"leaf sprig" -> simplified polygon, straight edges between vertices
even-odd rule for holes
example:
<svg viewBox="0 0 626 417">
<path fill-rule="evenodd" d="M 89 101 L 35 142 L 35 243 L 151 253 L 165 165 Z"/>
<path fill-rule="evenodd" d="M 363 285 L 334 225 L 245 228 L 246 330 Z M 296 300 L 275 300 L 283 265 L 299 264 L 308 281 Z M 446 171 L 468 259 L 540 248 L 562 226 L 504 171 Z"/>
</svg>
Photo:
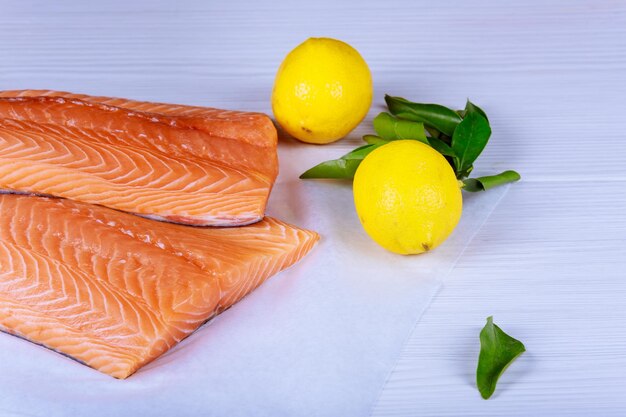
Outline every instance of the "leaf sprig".
<svg viewBox="0 0 626 417">
<path fill-rule="evenodd" d="M 519 180 L 520 176 L 517 172 L 509 170 L 496 175 L 474 178 L 468 178 L 473 169 L 473 165 L 486 146 L 491 135 L 491 128 L 486 114 L 481 108 L 468 100 L 464 110 L 455 111 L 449 108 L 435 104 L 414 103 L 403 98 L 386 95 L 385 99 L 389 112 L 382 112 L 372 121 L 376 135 L 366 135 L 362 138 L 367 144 L 356 149 L 338 159 L 323 162 L 303 173 L 299 178 L 306 179 L 319 178 L 348 179 L 353 178 L 358 166 L 365 157 L 376 148 L 395 140 L 407 139 L 420 141 L 430 146 L 444 156 L 453 169 L 457 178 L 461 181 L 465 190 L 471 192 L 484 191 L 499 185 Z"/>
</svg>

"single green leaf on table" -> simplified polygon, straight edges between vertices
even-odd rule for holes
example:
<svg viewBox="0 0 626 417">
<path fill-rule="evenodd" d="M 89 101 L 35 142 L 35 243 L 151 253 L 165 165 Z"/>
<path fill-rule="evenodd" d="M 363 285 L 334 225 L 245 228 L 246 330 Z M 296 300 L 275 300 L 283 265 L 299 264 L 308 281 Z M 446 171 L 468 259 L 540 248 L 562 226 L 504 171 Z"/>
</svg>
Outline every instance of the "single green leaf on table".
<svg viewBox="0 0 626 417">
<path fill-rule="evenodd" d="M 400 97 L 393 97 L 386 94 L 385 99 L 390 112 L 399 118 L 423 123 L 428 126 L 433 128 L 447 136 L 452 136 L 456 127 L 462 119 L 455 111 L 441 105 L 433 104 L 414 103 Z"/>
<path fill-rule="evenodd" d="M 425 142 L 426 138 L 424 124 L 420 122 L 416 122 L 397 118 L 388 113 L 383 112 L 374 118 L 373 123 L 374 130 L 376 131 L 377 135 L 387 140 L 411 139 L 418 140 Z"/>
<path fill-rule="evenodd" d="M 326 161 L 319 164 L 301 174 L 299 178 L 304 179 L 349 179 L 353 178 L 356 171 L 362 160 L 373 150 L 380 146 L 380 144 L 368 144 L 355 149 L 347 154 L 338 159 Z"/>
<path fill-rule="evenodd" d="M 487 323 L 480 333 L 481 350 L 480 351 L 477 369 L 477 386 L 481 396 L 485 399 L 489 399 L 495 390 L 499 377 L 516 358 L 525 351 L 524 344 L 508 335 L 493 323 L 493 317 L 487 317 Z"/>
<path fill-rule="evenodd" d="M 516 171 L 508 170 L 496 175 L 479 177 L 477 178 L 468 178 L 463 180 L 463 189 L 470 192 L 485 191 L 500 185 L 518 181 L 521 177 Z"/>
<path fill-rule="evenodd" d="M 459 163 L 456 168 L 459 173 L 469 168 L 481 153 L 485 147 L 491 134 L 491 129 L 487 120 L 477 112 L 473 111 L 467 113 L 464 119 L 459 123 L 452 136 L 452 142 L 451 146 L 459 158 Z"/>
</svg>

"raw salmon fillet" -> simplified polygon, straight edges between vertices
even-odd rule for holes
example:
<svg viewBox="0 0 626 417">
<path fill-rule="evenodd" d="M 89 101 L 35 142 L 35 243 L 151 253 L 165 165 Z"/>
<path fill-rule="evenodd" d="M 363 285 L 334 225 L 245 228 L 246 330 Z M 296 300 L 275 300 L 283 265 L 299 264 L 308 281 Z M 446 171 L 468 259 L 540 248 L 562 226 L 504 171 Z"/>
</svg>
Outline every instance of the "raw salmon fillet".
<svg viewBox="0 0 626 417">
<path fill-rule="evenodd" d="M 231 111 L 200 107 L 134 101 L 116 98 L 98 97 L 43 90 L 22 90 L 18 91 L 0 91 L 0 189 L 63 197 L 134 213 L 155 219 L 186 224 L 209 226 L 231 226 L 251 224 L 263 218 L 268 197 L 278 173 L 277 134 L 271 120 L 263 114 Z"/>
<path fill-rule="evenodd" d="M 238 301 L 268 278 L 298 261 L 311 249 L 318 239 L 317 233 L 294 227 L 269 217 L 253 225 L 236 228 L 197 228 L 155 221 L 99 206 L 62 199 L 24 195 L 0 194 L 0 329 L 55 350 L 117 378 L 125 378 L 166 351 L 209 319 Z"/>
</svg>

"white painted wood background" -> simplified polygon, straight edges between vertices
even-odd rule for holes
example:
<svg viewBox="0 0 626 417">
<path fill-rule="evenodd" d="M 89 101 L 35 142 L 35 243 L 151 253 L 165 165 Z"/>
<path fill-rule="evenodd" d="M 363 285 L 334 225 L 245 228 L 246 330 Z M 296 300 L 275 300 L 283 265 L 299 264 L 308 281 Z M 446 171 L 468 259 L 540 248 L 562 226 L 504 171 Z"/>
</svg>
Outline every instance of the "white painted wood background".
<svg viewBox="0 0 626 417">
<path fill-rule="evenodd" d="M 376 91 L 375 104 L 366 122 L 345 140 L 335 145 L 338 154 L 358 143 L 387 92 L 416 100 L 461 106 L 468 96 L 487 110 L 492 122 L 494 137 L 477 165 L 484 173 L 515 167 L 524 178 L 511 189 L 475 238 L 416 327 L 372 411 L 374 416 L 520 415 L 582 415 L 622 416 L 626 414 L 626 140 L 623 126 L 626 112 L 626 1 L 433 1 L 345 2 L 327 0 L 303 2 L 212 1 L 0 1 L 0 89 L 47 88 L 270 112 L 269 97 L 275 71 L 286 52 L 309 36 L 328 36 L 343 39 L 359 49 L 372 68 Z M 508 332 L 524 342 L 528 351 L 502 377 L 494 399 L 483 402 L 473 385 L 479 331 L 489 314 Z"/>
</svg>

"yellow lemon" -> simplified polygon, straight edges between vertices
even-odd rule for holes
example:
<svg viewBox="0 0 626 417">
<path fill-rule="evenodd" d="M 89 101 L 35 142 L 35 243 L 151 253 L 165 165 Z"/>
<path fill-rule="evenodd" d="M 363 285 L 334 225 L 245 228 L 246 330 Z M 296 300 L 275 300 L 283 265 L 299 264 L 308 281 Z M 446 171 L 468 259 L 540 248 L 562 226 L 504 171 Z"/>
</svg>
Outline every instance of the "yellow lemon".
<svg viewBox="0 0 626 417">
<path fill-rule="evenodd" d="M 373 92 L 371 73 L 366 63 L 358 51 L 342 41 L 329 38 L 310 38 L 291 51 L 283 61 L 276 75 L 272 96 L 272 106 L 274 115 L 277 121 L 290 135 L 304 142 L 322 144 L 333 142 L 345 136 L 357 126 L 366 115 L 371 104 Z"/>
<path fill-rule="evenodd" d="M 441 244 L 451 233 L 458 223 L 462 210 L 462 201 L 461 190 L 452 168 L 443 156 L 426 144 L 413 140 L 397 140 L 377 148 L 366 157 L 359 166 L 355 175 L 353 187 L 355 205 L 358 216 L 365 230 L 372 239 L 384 248 L 399 254 L 417 254 L 431 250 Z"/>
</svg>

